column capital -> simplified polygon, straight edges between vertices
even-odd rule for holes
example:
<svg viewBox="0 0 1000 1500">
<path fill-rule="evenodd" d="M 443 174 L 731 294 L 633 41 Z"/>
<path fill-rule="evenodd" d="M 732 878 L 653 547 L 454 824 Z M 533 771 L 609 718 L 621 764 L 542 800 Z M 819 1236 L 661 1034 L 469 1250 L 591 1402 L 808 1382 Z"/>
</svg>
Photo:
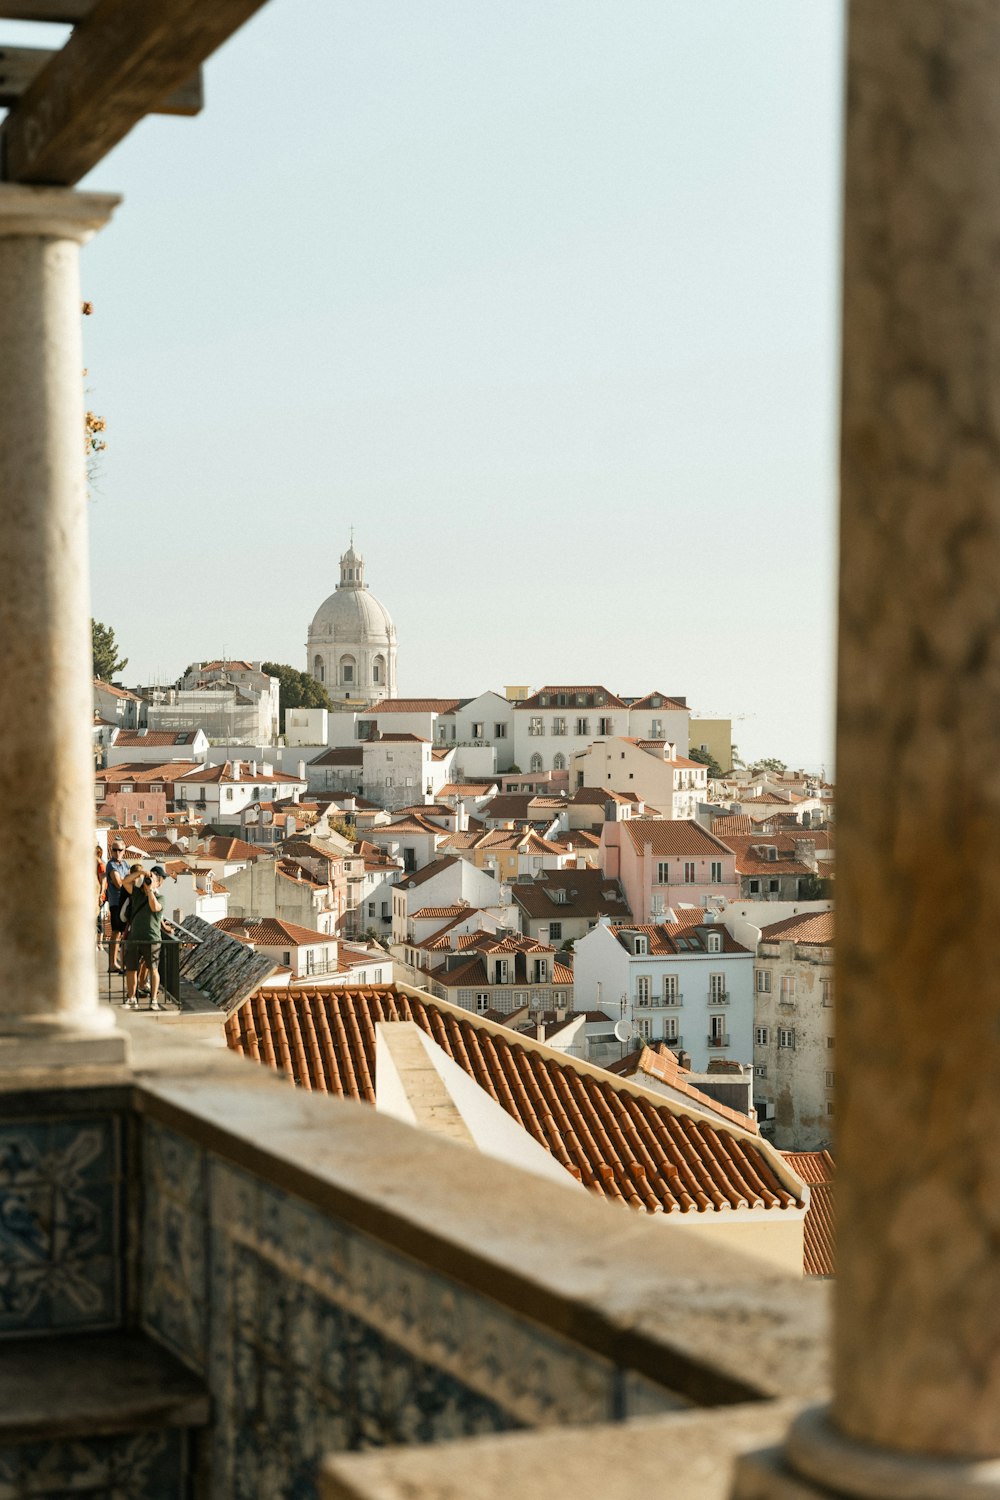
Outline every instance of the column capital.
<svg viewBox="0 0 1000 1500">
<path fill-rule="evenodd" d="M 88 240 L 107 223 L 122 197 L 116 194 L 83 192 L 61 187 L 0 183 L 0 239 L 15 236 L 32 236 L 74 241 L 81 244 Z"/>
</svg>

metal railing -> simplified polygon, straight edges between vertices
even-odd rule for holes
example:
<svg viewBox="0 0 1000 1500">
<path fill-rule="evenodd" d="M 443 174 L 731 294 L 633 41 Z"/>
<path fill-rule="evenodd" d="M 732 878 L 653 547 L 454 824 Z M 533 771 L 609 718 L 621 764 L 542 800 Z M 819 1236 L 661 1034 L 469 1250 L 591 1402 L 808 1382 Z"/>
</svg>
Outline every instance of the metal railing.
<svg viewBox="0 0 1000 1500">
<path fill-rule="evenodd" d="M 728 1047 L 730 1043 L 730 1039 L 728 1034 L 722 1035 L 709 1035 L 707 1041 L 709 1046 L 715 1048 L 721 1048 Z"/>
</svg>

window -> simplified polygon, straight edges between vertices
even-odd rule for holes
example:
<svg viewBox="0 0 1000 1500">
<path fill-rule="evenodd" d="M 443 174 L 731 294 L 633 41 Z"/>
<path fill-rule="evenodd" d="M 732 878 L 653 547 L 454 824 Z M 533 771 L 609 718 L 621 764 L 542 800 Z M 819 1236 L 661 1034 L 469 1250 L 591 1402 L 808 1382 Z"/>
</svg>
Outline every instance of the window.
<svg viewBox="0 0 1000 1500">
<path fill-rule="evenodd" d="M 535 959 L 533 967 L 533 983 L 538 984 L 548 982 L 547 964 L 545 959 Z"/>
<path fill-rule="evenodd" d="M 684 882 L 690 884 L 696 882 L 696 867 L 694 861 L 686 861 L 684 864 Z"/>
<path fill-rule="evenodd" d="M 769 1028 L 765 1027 L 756 1027 L 754 1030 L 754 1044 L 760 1046 L 766 1046 L 769 1042 Z"/>
<path fill-rule="evenodd" d="M 558 717 L 553 719 L 552 724 L 552 734 L 556 736 L 565 736 L 567 729 L 567 720 L 563 717 Z"/>
<path fill-rule="evenodd" d="M 760 1078 L 767 1078 L 767 1065 L 756 1065 L 754 1068 L 755 1075 Z"/>
<path fill-rule="evenodd" d="M 645 956 L 648 951 L 648 938 L 644 935 L 637 935 L 634 942 L 634 952 L 636 956 Z"/>
<path fill-rule="evenodd" d="M 566 758 L 562 753 L 557 753 L 553 759 L 553 770 L 558 771 L 566 770 Z"/>
<path fill-rule="evenodd" d="M 656 883 L 659 885 L 667 885 L 669 882 L 669 861 L 659 861 L 657 865 L 657 872 Z"/>
<path fill-rule="evenodd" d="M 719 953 L 722 949 L 722 941 L 721 934 L 716 932 L 708 933 L 707 944 L 707 951 L 711 953 Z"/>
<path fill-rule="evenodd" d="M 479 739 L 483 738 L 484 732 L 484 725 L 482 721 L 474 721 L 472 724 L 472 735 L 473 739 Z"/>
<path fill-rule="evenodd" d="M 375 917 L 375 901 L 368 901 L 368 917 Z"/>
<path fill-rule="evenodd" d="M 721 861 L 713 861 L 711 864 L 711 881 L 714 883 L 722 883 L 723 877 L 723 867 Z"/>
<path fill-rule="evenodd" d="M 590 730 L 589 719 L 585 717 L 581 718 L 577 718 L 575 722 L 575 732 L 577 736 L 589 736 Z"/>
<path fill-rule="evenodd" d="M 828 1050 L 834 1049 L 834 1037 L 829 1035 L 826 1039 L 826 1046 Z"/>
<path fill-rule="evenodd" d="M 756 970 L 756 989 L 758 993 L 770 993 L 772 986 L 772 976 L 769 970 Z"/>
<path fill-rule="evenodd" d="M 651 738 L 656 739 L 662 738 L 662 721 L 657 718 L 651 719 L 650 732 Z"/>
<path fill-rule="evenodd" d="M 392 776 L 387 776 L 385 779 L 384 784 L 386 788 L 392 788 L 393 784 L 393 780 Z"/>
<path fill-rule="evenodd" d="M 784 1049 L 795 1049 L 795 1032 L 793 1028 L 778 1028 L 778 1047 Z"/>
<path fill-rule="evenodd" d="M 549 928 L 549 935 L 550 941 L 558 940 L 562 940 L 562 925 L 561 921 L 550 921 Z"/>
<path fill-rule="evenodd" d="M 827 1069 L 825 1072 L 825 1085 L 827 1088 L 831 1088 L 835 1087 L 835 1071 L 831 1069 Z"/>
<path fill-rule="evenodd" d="M 506 738 L 507 732 L 507 723 L 494 723 L 494 738 L 499 739 Z"/>
<path fill-rule="evenodd" d="M 321 682 L 324 680 L 325 673 L 323 661 L 321 656 L 317 655 L 314 660 L 313 674 L 315 678 Z"/>
<path fill-rule="evenodd" d="M 760 893 L 760 880 L 751 878 L 748 883 L 748 890 L 750 895 L 755 895 Z"/>
<path fill-rule="evenodd" d="M 635 1033 L 637 1037 L 649 1041 L 652 1037 L 652 1031 L 653 1023 L 651 1018 L 640 1018 L 635 1021 Z"/>
<path fill-rule="evenodd" d="M 637 1004 L 641 1006 L 649 1006 L 651 1002 L 652 992 L 652 979 L 650 975 L 641 975 L 637 977 L 636 986 L 636 996 Z"/>
<path fill-rule="evenodd" d="M 709 997 L 710 1003 L 715 1004 L 725 1003 L 728 999 L 728 994 L 726 988 L 725 975 L 720 973 L 714 973 L 709 976 Z"/>
<path fill-rule="evenodd" d="M 376 656 L 373 663 L 372 672 L 372 679 L 374 684 L 381 684 L 384 680 L 384 673 L 385 663 L 384 658 L 380 656 Z"/>
<path fill-rule="evenodd" d="M 835 1106 L 834 1101 L 828 1100 L 826 1104 L 826 1112 L 827 1116 L 833 1116 L 835 1112 Z"/>
<path fill-rule="evenodd" d="M 796 991 L 796 983 L 795 976 L 790 974 L 781 975 L 780 999 L 782 1003 L 790 1004 L 794 1002 Z"/>
<path fill-rule="evenodd" d="M 541 716 L 533 716 L 529 722 L 528 733 L 532 736 L 538 736 L 544 733 Z"/>
<path fill-rule="evenodd" d="M 354 657 L 342 657 L 340 663 L 340 678 L 341 684 L 348 685 L 353 683 L 355 679 L 355 662 Z"/>
<path fill-rule="evenodd" d="M 477 1013 L 482 1013 L 490 1008 L 490 996 L 488 992 L 477 992 L 475 997 Z"/>
<path fill-rule="evenodd" d="M 821 999 L 823 1007 L 831 1007 L 833 1004 L 833 979 L 826 978 L 821 980 Z"/>
<path fill-rule="evenodd" d="M 598 720 L 598 731 L 599 735 L 604 736 L 612 735 L 614 732 L 613 720 L 609 717 L 603 717 Z"/>
<path fill-rule="evenodd" d="M 768 887 L 769 893 L 778 893 L 780 889 L 780 881 L 776 878 L 770 878 L 768 882 Z"/>
<path fill-rule="evenodd" d="M 508 979 L 508 962 L 506 958 L 496 959 L 495 972 L 495 983 L 506 983 Z"/>
<path fill-rule="evenodd" d="M 542 756 L 536 753 L 531 756 L 530 765 L 530 771 L 533 773 L 540 773 L 543 768 Z"/>
<path fill-rule="evenodd" d="M 405 787 L 413 787 L 414 783 L 414 778 L 411 776 L 407 776 L 405 779 Z"/>
<path fill-rule="evenodd" d="M 726 1045 L 727 1039 L 725 1032 L 725 1018 L 721 1016 L 711 1016 L 710 1023 L 709 1044 L 718 1047 Z"/>
<path fill-rule="evenodd" d="M 390 919 L 389 904 L 386 900 L 381 903 L 381 917 L 383 921 L 387 921 Z"/>
<path fill-rule="evenodd" d="M 680 997 L 678 983 L 678 976 L 673 974 L 663 976 L 662 981 L 663 1005 L 676 1005 L 680 1003 Z"/>
<path fill-rule="evenodd" d="M 677 1017 L 666 1017 L 663 1022 L 664 1032 L 664 1040 L 676 1043 L 680 1040 L 679 1033 L 679 1023 Z"/>
</svg>

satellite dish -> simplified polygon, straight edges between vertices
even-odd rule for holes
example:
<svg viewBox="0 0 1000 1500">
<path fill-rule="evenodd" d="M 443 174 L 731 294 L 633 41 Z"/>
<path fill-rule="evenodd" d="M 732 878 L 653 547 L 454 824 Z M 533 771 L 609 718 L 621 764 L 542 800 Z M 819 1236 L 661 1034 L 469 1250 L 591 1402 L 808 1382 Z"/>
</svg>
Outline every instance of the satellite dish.
<svg viewBox="0 0 1000 1500">
<path fill-rule="evenodd" d="M 632 1037 L 632 1024 L 628 1019 L 622 1018 L 615 1023 L 614 1030 L 614 1034 L 617 1040 L 622 1043 L 627 1042 Z"/>
</svg>

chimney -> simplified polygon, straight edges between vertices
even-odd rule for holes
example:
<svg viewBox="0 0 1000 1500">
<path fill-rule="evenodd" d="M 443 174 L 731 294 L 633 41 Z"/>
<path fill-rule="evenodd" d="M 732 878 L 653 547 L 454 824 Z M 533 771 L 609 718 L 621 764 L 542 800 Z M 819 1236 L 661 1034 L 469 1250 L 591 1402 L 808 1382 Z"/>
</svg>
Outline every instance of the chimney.
<svg viewBox="0 0 1000 1500">
<path fill-rule="evenodd" d="M 814 871 L 817 869 L 816 845 L 814 840 L 796 838 L 794 841 L 795 857 Z"/>
<path fill-rule="evenodd" d="M 306 763 L 304 759 L 299 759 L 297 767 L 297 775 L 299 780 L 306 780 Z"/>
<path fill-rule="evenodd" d="M 241 762 L 238 760 L 232 762 L 231 769 L 232 773 L 232 777 L 235 782 L 239 782 L 241 778 Z"/>
<path fill-rule="evenodd" d="M 687 1071 L 691 1071 L 691 1058 L 688 1052 L 679 1047 L 673 1049 L 679 1066 Z"/>
<path fill-rule="evenodd" d="M 546 1030 L 545 1023 L 541 1021 L 538 1021 L 535 1028 L 537 1041 L 544 1043 L 546 1038 Z"/>
<path fill-rule="evenodd" d="M 256 779 L 258 772 L 258 765 L 256 760 L 252 760 L 249 764 L 249 773 L 251 779 Z"/>
<path fill-rule="evenodd" d="M 176 845 L 178 841 L 178 834 L 176 829 L 173 825 L 168 825 L 165 831 L 165 835 L 168 841 L 172 845 Z"/>
<path fill-rule="evenodd" d="M 555 1007 L 555 1015 L 557 1023 L 561 1023 L 565 1021 L 567 1016 L 567 1011 L 566 1007 L 560 1006 Z"/>
</svg>

